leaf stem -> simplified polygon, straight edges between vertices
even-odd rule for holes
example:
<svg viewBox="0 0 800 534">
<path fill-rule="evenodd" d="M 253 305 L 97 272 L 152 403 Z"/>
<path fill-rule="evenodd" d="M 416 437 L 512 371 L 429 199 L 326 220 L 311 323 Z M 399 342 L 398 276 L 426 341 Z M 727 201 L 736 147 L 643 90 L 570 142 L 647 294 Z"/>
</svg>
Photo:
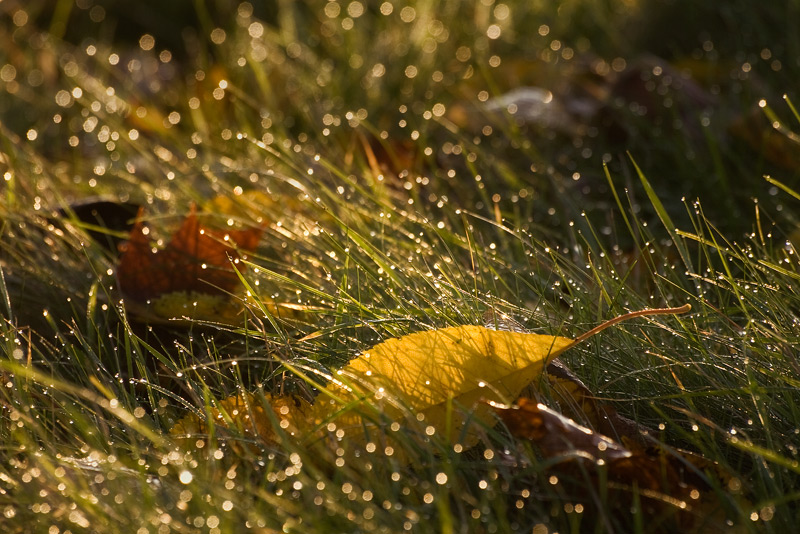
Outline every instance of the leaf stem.
<svg viewBox="0 0 800 534">
<path fill-rule="evenodd" d="M 568 346 L 563 350 L 565 351 L 579 344 L 603 330 L 620 322 L 638 317 L 652 315 L 665 315 L 682 314 L 691 310 L 691 305 L 687 303 L 683 306 L 670 308 L 646 309 L 632 312 L 615 317 L 601 324 L 579 336 Z"/>
</svg>

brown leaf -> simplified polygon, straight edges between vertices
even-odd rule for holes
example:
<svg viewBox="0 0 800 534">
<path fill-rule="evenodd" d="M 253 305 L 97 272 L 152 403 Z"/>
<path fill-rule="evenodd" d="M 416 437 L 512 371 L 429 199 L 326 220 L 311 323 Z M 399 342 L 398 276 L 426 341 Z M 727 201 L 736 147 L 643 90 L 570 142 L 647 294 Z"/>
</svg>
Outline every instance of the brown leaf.
<svg viewBox="0 0 800 534">
<path fill-rule="evenodd" d="M 574 375 L 568 367 L 559 360 L 555 360 L 546 367 L 546 377 L 549 383 L 553 399 L 559 403 L 562 413 L 574 420 L 586 425 L 596 431 L 619 441 L 624 438 L 630 442 L 643 446 L 651 444 L 647 436 L 651 434 L 651 430 L 640 424 L 619 414 L 610 404 L 597 399 L 584 383 Z"/>
<path fill-rule="evenodd" d="M 548 473 L 556 475 L 559 480 L 576 482 L 569 492 L 584 502 L 591 503 L 596 495 L 610 491 L 608 503 L 620 513 L 628 513 L 639 499 L 643 510 L 650 518 L 671 518 L 668 524 L 691 531 L 713 532 L 727 529 L 722 502 L 709 483 L 709 479 L 716 478 L 718 487 L 728 487 L 730 478 L 713 462 L 693 453 L 656 447 L 625 446 L 605 436 L 581 426 L 531 399 L 520 398 L 516 407 L 494 406 L 495 410 L 514 437 L 533 442 L 544 457 L 561 460 L 548 469 Z M 599 484 L 605 484 L 606 490 L 599 490 Z M 585 485 L 587 476 L 591 484 Z"/>
<path fill-rule="evenodd" d="M 59 218 L 72 220 L 70 222 L 85 225 L 85 229 L 90 236 L 101 245 L 113 251 L 117 251 L 121 240 L 117 232 L 127 232 L 132 229 L 134 219 L 140 208 L 138 204 L 128 201 L 124 201 L 111 197 L 88 197 L 72 203 L 58 210 Z M 59 220 L 50 221 L 59 225 Z"/>
<path fill-rule="evenodd" d="M 621 445 L 607 437 L 582 426 L 539 403 L 531 399 L 519 398 L 516 406 L 509 407 L 495 406 L 495 410 L 514 437 L 535 442 L 545 457 L 554 457 L 576 452 L 592 460 L 631 457 L 631 452 Z"/>
<path fill-rule="evenodd" d="M 264 406 L 257 397 L 250 393 L 244 393 L 226 398 L 208 408 L 209 419 L 218 427 L 229 430 L 235 429 L 239 434 L 256 440 L 262 445 L 276 443 L 278 435 L 274 428 L 273 419 L 267 412 Z M 309 424 L 307 420 L 310 404 L 302 398 L 286 395 L 270 395 L 265 398 L 273 412 L 274 419 L 287 434 L 305 433 Z M 191 445 L 198 436 L 209 432 L 208 420 L 192 413 L 179 420 L 168 432 L 180 441 L 185 441 L 187 446 Z"/>
<path fill-rule="evenodd" d="M 651 430 L 617 413 L 614 407 L 597 399 L 589 389 L 560 359 L 556 358 L 547 365 L 545 374 L 550 390 L 550 395 L 559 405 L 564 415 L 602 434 L 609 436 L 620 441 L 624 438 L 632 442 L 643 446 L 650 443 L 647 437 Z M 510 316 L 489 309 L 484 315 L 484 324 L 487 328 L 515 332 L 526 332 L 525 328 Z M 541 397 L 540 384 L 532 382 L 522 393 L 521 397 Z"/>
<path fill-rule="evenodd" d="M 239 283 L 238 277 L 230 263 L 240 257 L 237 250 L 253 250 L 257 245 L 262 233 L 261 227 L 244 230 L 213 230 L 200 225 L 193 206 L 189 214 L 163 250 L 152 251 L 141 209 L 128 242 L 121 247 L 122 252 L 117 269 L 117 276 L 120 289 L 125 297 L 141 302 L 173 292 L 195 292 L 205 294 L 217 294 L 231 292 Z"/>
</svg>

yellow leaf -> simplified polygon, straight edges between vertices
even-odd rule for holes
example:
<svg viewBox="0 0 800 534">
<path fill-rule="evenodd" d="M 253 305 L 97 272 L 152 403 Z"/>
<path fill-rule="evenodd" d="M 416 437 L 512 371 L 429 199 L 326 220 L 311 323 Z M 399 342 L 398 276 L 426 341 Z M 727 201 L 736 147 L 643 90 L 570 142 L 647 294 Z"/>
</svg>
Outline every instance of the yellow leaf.
<svg viewBox="0 0 800 534">
<path fill-rule="evenodd" d="M 521 392 L 544 373 L 545 367 L 563 352 L 603 330 L 624 320 L 643 316 L 685 313 L 692 307 L 687 304 L 681 307 L 642 310 L 615 317 L 574 339 L 510 331 L 500 331 L 478 326 L 459 326 L 408 335 L 378 344 L 352 361 L 338 372 L 312 406 L 295 402 L 295 411 L 285 397 L 271 397 L 270 404 L 281 426 L 291 435 L 315 440 L 320 436 L 311 429 L 333 428 L 319 424 L 334 420 L 340 429 L 347 426 L 366 427 L 377 411 L 395 420 L 410 415 L 426 422 L 425 434 L 430 435 L 427 426 L 433 426 L 450 441 L 459 436 L 467 416 L 492 427 L 495 421 L 488 400 L 501 403 L 518 398 Z M 229 419 L 244 432 L 271 444 L 276 439 L 271 418 L 254 400 L 252 394 L 248 393 L 221 401 L 207 412 L 217 426 L 227 427 Z M 611 410 L 598 408 L 588 389 L 575 378 L 568 374 L 549 378 L 553 386 L 565 385 L 565 398 L 577 404 L 580 410 L 593 410 L 583 415 L 610 419 Z M 173 436 L 207 432 L 205 420 L 190 414 L 171 429 Z M 469 445 L 476 442 L 480 436 L 474 429 L 466 429 L 461 444 Z M 639 429 L 634 425 L 633 430 L 619 433 L 626 437 Z M 244 421 L 234 419 L 239 414 L 244 414 Z M 350 434 L 358 441 L 359 435 Z"/>
<path fill-rule="evenodd" d="M 404 405 L 415 413 L 424 415 L 426 423 L 440 430 L 450 429 L 450 436 L 456 436 L 464 419 L 462 411 L 492 427 L 494 421 L 491 410 L 482 400 L 505 402 L 515 399 L 528 384 L 539 377 L 548 363 L 573 344 L 573 340 L 562 337 L 493 330 L 478 326 L 458 326 L 407 335 L 378 344 L 351 362 L 338 375 L 342 381 L 327 388 L 330 395 L 347 401 L 357 398 L 370 397 L 376 400 L 387 398 L 381 408 L 389 417 L 403 414 L 398 405 Z M 319 398 L 314 408 L 317 416 L 330 415 L 337 405 Z"/>
</svg>

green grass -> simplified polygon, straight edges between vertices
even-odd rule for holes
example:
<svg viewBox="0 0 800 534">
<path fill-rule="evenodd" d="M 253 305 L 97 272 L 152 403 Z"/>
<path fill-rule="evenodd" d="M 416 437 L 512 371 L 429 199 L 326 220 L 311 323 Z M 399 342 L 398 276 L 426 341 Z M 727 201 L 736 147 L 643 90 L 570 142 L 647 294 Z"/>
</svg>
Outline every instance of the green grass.
<svg viewBox="0 0 800 534">
<path fill-rule="evenodd" d="M 332 433 L 328 447 L 283 436 L 268 445 L 213 425 L 186 449 L 167 430 L 189 412 L 204 418 L 212 404 L 236 392 L 312 395 L 306 379 L 330 372 L 381 340 L 436 327 L 483 323 L 487 310 L 509 315 L 532 332 L 575 337 L 609 318 L 642 308 L 693 305 L 690 315 L 638 319 L 607 330 L 561 357 L 598 397 L 652 430 L 666 446 L 692 450 L 718 463 L 734 480 L 717 489 L 722 513 L 741 532 L 790 532 L 798 522 L 800 387 L 797 356 L 800 274 L 796 245 L 798 169 L 766 156 L 775 144 L 793 158 L 798 122 L 791 102 L 799 71 L 797 34 L 786 26 L 800 7 L 795 1 L 757 11 L 742 0 L 717 13 L 712 2 L 627 2 L 631 5 L 582 1 L 505 3 L 413 2 L 413 15 L 398 2 L 387 16 L 373 3 L 197 4 L 193 32 L 183 32 L 180 12 L 150 50 L 141 50 L 138 37 L 112 30 L 120 14 L 110 3 L 101 15 L 62 1 L 50 18 L 50 2 L 32 1 L 23 9 L 1 6 L 0 193 L 0 344 L 0 512 L 7 532 L 649 532 L 676 529 L 673 518 L 619 508 L 600 485 L 594 494 L 578 483 L 551 484 L 552 463 L 499 425 L 475 449 L 457 450 L 410 417 L 396 431 L 383 421 L 401 450 L 388 456 L 377 435 L 372 449 Z M 209 223 L 224 226 L 230 216 L 213 212 L 209 201 L 220 194 L 239 200 L 238 222 L 262 221 L 266 234 L 241 271 L 250 314 L 239 324 L 146 325 L 124 311 L 114 276 L 116 254 L 87 236 L 88 226 L 56 211 L 97 195 L 142 204 L 161 239 L 196 204 Z M 556 100 L 587 96 L 602 77 L 585 65 L 624 57 L 629 66 L 652 50 L 677 70 L 688 69 L 712 101 L 705 109 L 676 105 L 645 119 L 624 102 L 565 132 L 557 125 L 519 124 L 511 114 L 479 115 L 478 101 L 528 84 L 551 89 Z M 728 127 L 764 98 L 768 120 L 782 123 L 762 151 L 752 148 Z M 695 32 L 655 41 L 666 20 L 691 20 L 689 8 L 716 17 Z M 274 301 L 306 307 L 303 313 L 289 317 L 267 305 Z M 162 24 L 171 18 L 154 7 L 142 8 Z M 664 94 L 679 103 L 682 91 L 670 87 Z"/>
</svg>

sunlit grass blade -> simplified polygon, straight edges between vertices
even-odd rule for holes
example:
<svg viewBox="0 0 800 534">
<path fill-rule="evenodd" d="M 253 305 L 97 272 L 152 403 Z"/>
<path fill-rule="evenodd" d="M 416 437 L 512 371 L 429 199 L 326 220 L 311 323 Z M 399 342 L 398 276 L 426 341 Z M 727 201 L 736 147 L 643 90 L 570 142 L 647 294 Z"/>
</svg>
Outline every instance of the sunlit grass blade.
<svg viewBox="0 0 800 534">
<path fill-rule="evenodd" d="M 689 253 L 685 245 L 679 237 L 677 233 L 678 229 L 665 209 L 662 203 L 644 174 L 634 159 L 629 157 L 643 186 L 650 202 L 656 211 L 658 216 L 679 252 L 682 260 L 690 272 L 694 271 Z"/>
<path fill-rule="evenodd" d="M 800 201 L 800 193 L 791 188 L 780 181 L 775 179 L 768 175 L 765 175 L 764 178 L 766 181 L 774 185 L 790 195 L 794 198 Z"/>
</svg>

